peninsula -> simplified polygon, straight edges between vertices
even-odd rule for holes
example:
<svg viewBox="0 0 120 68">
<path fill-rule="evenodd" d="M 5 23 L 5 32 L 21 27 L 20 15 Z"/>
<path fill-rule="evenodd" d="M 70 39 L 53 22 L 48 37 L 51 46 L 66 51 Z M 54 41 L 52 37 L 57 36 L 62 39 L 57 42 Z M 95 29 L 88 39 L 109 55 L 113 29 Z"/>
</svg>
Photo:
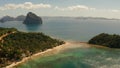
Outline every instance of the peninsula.
<svg viewBox="0 0 120 68">
<path fill-rule="evenodd" d="M 57 46 L 61 45 L 65 43 L 64 41 L 59 41 L 61 40 L 54 39 L 42 33 L 34 33 L 28 32 L 30 33 L 22 32 L 21 32 L 14 28 L 0 28 L 0 68 L 3 67 L 4 67 L 13 63 L 13 62 L 17 62 L 22 60 L 24 58 L 40 52 L 42 52 L 48 49 L 50 49 Z"/>
</svg>

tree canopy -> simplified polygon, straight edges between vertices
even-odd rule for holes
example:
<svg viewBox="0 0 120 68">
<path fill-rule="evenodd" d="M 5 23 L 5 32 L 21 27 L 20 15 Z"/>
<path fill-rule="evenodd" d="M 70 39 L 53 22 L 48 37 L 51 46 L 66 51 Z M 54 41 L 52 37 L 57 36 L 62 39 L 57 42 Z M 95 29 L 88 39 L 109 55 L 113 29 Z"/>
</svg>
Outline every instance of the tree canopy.
<svg viewBox="0 0 120 68">
<path fill-rule="evenodd" d="M 89 42 L 87 43 L 94 44 L 101 45 L 112 48 L 120 48 L 120 35 L 116 35 L 116 34 L 111 35 L 106 33 L 102 33 L 98 35 L 89 40 Z"/>
<path fill-rule="evenodd" d="M 42 33 L 33 33 L 29 32 L 29 33 L 17 31 L 16 29 L 12 28 L 0 28 L 0 35 L 1 33 L 0 37 L 1 36 L 7 33 L 9 34 L 1 40 L 3 40 L 3 42 L 0 41 L 0 68 L 7 65 L 11 64 L 12 62 L 19 61 L 23 58 L 29 56 L 38 52 L 44 51 L 44 50 L 55 47 L 56 46 L 60 46 L 58 45 L 64 44 L 64 42 L 56 39 L 54 39 Z M 13 32 L 16 31 L 15 33 L 11 33 L 9 32 Z"/>
</svg>

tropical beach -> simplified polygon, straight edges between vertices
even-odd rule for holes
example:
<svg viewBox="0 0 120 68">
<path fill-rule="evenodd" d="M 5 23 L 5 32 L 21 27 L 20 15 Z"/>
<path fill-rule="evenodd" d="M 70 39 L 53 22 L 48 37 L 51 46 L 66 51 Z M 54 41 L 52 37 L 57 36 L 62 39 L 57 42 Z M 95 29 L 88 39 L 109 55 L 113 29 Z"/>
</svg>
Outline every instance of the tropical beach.
<svg viewBox="0 0 120 68">
<path fill-rule="evenodd" d="M 62 51 L 69 49 L 80 48 L 90 48 L 95 47 L 96 48 L 100 48 L 105 49 L 103 48 L 108 49 L 110 48 L 98 45 L 89 44 L 86 42 L 78 42 L 70 41 L 66 41 L 65 44 L 60 45 L 52 48 L 50 49 L 48 49 L 42 52 L 39 52 L 28 57 L 23 58 L 22 60 L 17 62 L 13 62 L 12 64 L 5 67 L 6 68 L 16 68 L 16 66 L 20 66 L 18 65 L 23 64 L 29 61 L 30 60 L 34 59 L 39 57 L 39 58 L 44 56 L 48 56 L 52 55 L 57 54 Z M 77 46 L 74 46 L 75 45 Z"/>
<path fill-rule="evenodd" d="M 18 65 L 23 64 L 29 60 L 33 59 L 37 57 L 48 56 L 59 53 L 59 52 L 67 49 L 76 48 L 80 48 L 78 47 L 83 48 L 87 48 L 92 47 L 90 45 L 84 42 L 76 42 L 70 41 L 66 41 L 65 44 L 60 45 L 52 48 L 50 49 L 48 49 L 42 52 L 39 52 L 28 57 L 23 58 L 21 61 L 15 62 L 14 62 L 10 65 L 9 65 L 4 68 L 13 68 Z M 73 44 L 80 44 L 77 46 L 73 46 Z"/>
<path fill-rule="evenodd" d="M 120 68 L 120 7 L 119 9 L 120 4 L 120 0 L 87 0 L 5 0 L 1 0 L 0 3 L 0 68 Z"/>
<path fill-rule="evenodd" d="M 12 66 L 13 68 L 22 68 L 22 67 L 24 68 L 24 67 L 27 67 L 27 66 L 24 66 L 24 64 L 26 65 L 27 63 L 29 66 L 31 66 L 30 68 L 32 68 L 32 65 L 29 65 L 29 64 L 31 64 L 31 62 L 34 62 L 36 65 L 38 61 L 40 61 L 40 58 L 41 60 L 46 60 L 47 62 L 46 62 L 47 63 L 47 62 L 53 62 L 53 60 L 56 58 L 56 61 L 55 61 L 57 63 L 58 61 L 57 61 L 57 56 L 54 56 L 54 55 L 58 55 L 60 57 L 59 54 L 61 55 L 61 59 L 63 57 L 64 58 L 67 57 L 67 54 L 65 53 L 66 54 L 66 56 L 64 54 L 61 54 L 63 52 L 64 53 L 64 52 L 69 52 L 69 54 L 68 54 L 68 58 L 71 58 L 71 59 L 69 59 L 69 60 L 74 61 L 73 63 L 75 62 L 75 60 L 73 60 L 74 57 L 73 58 L 71 54 L 75 55 L 74 54 L 79 56 L 79 53 L 76 54 L 76 52 L 74 53 L 74 49 L 75 49 L 75 51 L 76 51 L 76 48 L 78 50 L 79 49 L 80 51 L 84 50 L 87 51 L 88 53 L 89 51 L 86 50 L 90 49 L 90 54 L 87 53 L 89 56 L 85 56 L 86 59 L 86 61 L 88 58 L 86 57 L 93 58 L 93 57 L 91 57 L 91 55 L 90 54 L 94 54 L 94 53 L 91 53 L 91 50 L 93 50 L 92 52 L 94 51 L 94 48 L 96 50 L 95 52 L 95 55 L 97 53 L 97 50 L 96 49 L 98 49 L 98 54 L 99 54 L 99 52 L 102 53 L 102 50 L 103 50 L 103 56 L 105 52 L 104 52 L 104 50 L 108 50 L 109 51 L 109 50 L 113 50 L 112 48 L 105 47 L 100 45 L 93 45 L 93 44 L 89 44 L 87 42 L 75 42 L 75 41 L 66 41 L 66 43 L 62 45 L 55 47 L 51 49 L 49 49 L 43 52 L 42 52 L 35 54 L 27 59 L 25 60 L 24 61 L 22 60 L 22 61 L 20 61 L 21 63 L 15 64 L 15 65 L 13 64 L 14 66 Z M 106 57 L 106 59 L 107 61 L 112 61 L 113 59 L 110 58 L 110 57 Z M 41 63 L 41 66 L 38 67 L 42 68 L 43 66 L 42 65 L 44 65 L 44 63 L 42 63 L 42 62 L 45 62 L 43 61 L 39 63 L 39 64 Z M 97 59 L 97 57 L 99 57 L 98 59 L 101 59 L 102 58 L 102 54 L 101 57 L 97 56 L 95 57 Z M 119 51 L 119 49 L 114 49 L 116 52 L 117 50 Z M 51 61 L 47 61 L 47 60 L 51 59 Z M 66 58 L 66 61 L 68 61 L 68 59 Z M 92 66 L 89 66 L 90 68 L 92 68 Z M 49 67 L 49 68 L 52 68 L 52 67 Z M 69 56 L 69 54 L 71 55 Z M 52 58 L 51 56 L 53 56 Z M 35 61 L 37 62 L 35 63 Z M 46 65 L 45 67 L 47 67 Z M 103 66 L 103 68 L 105 67 Z M 72 53 L 73 50 L 73 53 Z M 81 52 L 80 52 L 81 55 Z M 65 61 L 63 62 L 64 63 Z M 69 51 L 69 50 L 71 50 Z M 101 50 L 99 51 L 99 50 Z M 44 58 L 44 57 L 46 57 Z M 60 62 L 62 62 L 60 61 Z M 86 65 L 86 66 L 88 66 Z M 78 67 L 76 66 L 76 67 Z M 84 53 L 84 52 L 83 52 Z M 86 53 L 86 52 L 85 52 Z M 70 53 L 71 53 L 71 54 Z M 63 56 L 62 55 L 63 55 Z M 51 57 L 51 58 L 50 57 Z M 81 57 L 82 58 L 82 57 Z M 54 59 L 53 59 L 54 58 Z M 58 58 L 59 59 L 59 58 Z M 30 59 L 30 60 L 29 60 Z M 39 59 L 39 60 L 38 60 Z M 53 59 L 53 60 L 52 59 Z M 65 59 L 64 59 L 65 60 Z M 91 60 L 92 61 L 92 60 Z M 91 63 L 92 64 L 92 63 Z M 33 65 L 34 65 L 34 64 Z M 79 66 L 79 65 L 78 66 Z M 82 66 L 81 66 L 82 67 Z M 97 66 L 96 66 L 97 67 Z M 113 66 L 112 67 L 113 67 Z"/>
<path fill-rule="evenodd" d="M 28 61 L 28 60 L 33 59 L 34 59 L 34 58 L 39 56 L 39 57 L 43 55 L 44 54 L 45 55 L 49 55 L 49 53 L 55 53 L 53 52 L 57 53 L 61 50 L 68 46 L 70 43 L 66 42 L 65 44 L 61 45 L 58 46 L 50 49 L 48 49 L 42 52 L 37 52 L 39 53 L 34 54 L 31 56 L 23 58 L 22 60 L 18 62 L 14 62 L 10 65 L 9 65 L 4 68 L 13 68 L 18 65 Z"/>
</svg>

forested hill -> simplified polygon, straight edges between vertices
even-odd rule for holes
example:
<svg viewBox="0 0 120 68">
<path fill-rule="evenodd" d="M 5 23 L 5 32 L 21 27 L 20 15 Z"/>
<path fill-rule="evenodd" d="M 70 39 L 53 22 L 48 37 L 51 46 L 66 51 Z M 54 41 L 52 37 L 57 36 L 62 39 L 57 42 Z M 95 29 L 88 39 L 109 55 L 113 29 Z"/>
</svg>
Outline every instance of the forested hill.
<svg viewBox="0 0 120 68">
<path fill-rule="evenodd" d="M 90 45 L 91 44 L 95 44 L 108 47 L 113 48 L 120 48 L 120 35 L 116 35 L 116 34 L 111 35 L 106 33 L 102 33 L 98 35 L 89 40 Z"/>
<path fill-rule="evenodd" d="M 29 56 L 38 52 L 40 52 L 50 48 L 52 48 L 59 45 L 64 44 L 64 42 L 56 39 L 52 39 L 52 38 L 48 36 L 43 34 L 44 33 L 28 33 L 17 31 L 17 29 L 11 28 L 0 28 L 0 37 L 2 37 L 1 39 L 0 44 L 0 68 L 10 64 L 13 62 L 19 61 L 23 58 Z M 2 36 L 4 35 L 5 35 L 3 38 Z M 6 34 L 8 35 L 6 35 L 4 34 Z"/>
</svg>

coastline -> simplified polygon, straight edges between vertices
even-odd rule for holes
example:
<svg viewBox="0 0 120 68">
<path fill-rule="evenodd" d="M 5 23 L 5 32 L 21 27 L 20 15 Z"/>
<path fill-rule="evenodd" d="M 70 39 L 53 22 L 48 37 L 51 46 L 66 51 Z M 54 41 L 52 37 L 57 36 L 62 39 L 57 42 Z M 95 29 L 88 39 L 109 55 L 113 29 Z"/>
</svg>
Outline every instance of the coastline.
<svg viewBox="0 0 120 68">
<path fill-rule="evenodd" d="M 65 41 L 65 44 L 60 45 L 52 48 L 50 49 L 44 50 L 46 51 L 36 53 L 28 57 L 23 58 L 22 60 L 17 62 L 13 62 L 13 63 L 5 67 L 6 68 L 13 68 L 18 65 L 28 61 L 30 58 L 30 60 L 36 58 L 37 57 L 48 56 L 52 54 L 56 54 L 60 52 L 61 51 L 66 50 L 64 49 L 76 48 L 80 48 L 78 47 L 83 48 L 89 48 L 93 47 L 98 48 L 103 48 L 112 49 L 110 48 L 98 45 L 90 44 L 89 44 L 86 42 L 79 42 L 69 41 Z M 74 45 L 75 45 L 75 46 L 74 47 Z"/>
<path fill-rule="evenodd" d="M 46 51 L 36 53 L 28 57 L 23 58 L 22 60 L 17 62 L 13 62 L 13 63 L 3 68 L 12 68 L 27 61 L 30 59 L 34 59 L 35 57 L 40 56 L 44 54 L 49 53 L 53 51 L 55 51 L 55 53 L 57 53 L 63 48 L 68 45 L 69 45 L 69 42 L 64 42 L 66 43 L 52 48 L 50 49 L 44 50 Z"/>
</svg>

